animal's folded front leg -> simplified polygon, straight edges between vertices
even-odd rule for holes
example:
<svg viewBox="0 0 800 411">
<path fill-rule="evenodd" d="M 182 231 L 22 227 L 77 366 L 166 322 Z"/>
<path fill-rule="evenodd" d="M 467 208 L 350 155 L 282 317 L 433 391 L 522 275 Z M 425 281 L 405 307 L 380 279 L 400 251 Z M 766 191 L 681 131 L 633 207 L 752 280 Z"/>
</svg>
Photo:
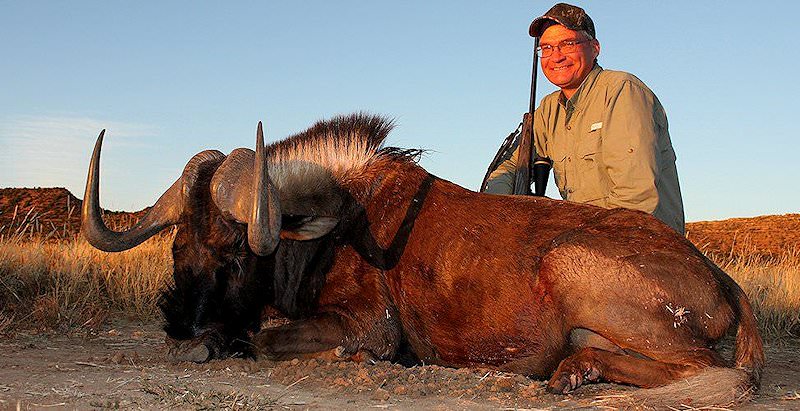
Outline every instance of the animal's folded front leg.
<svg viewBox="0 0 800 411">
<path fill-rule="evenodd" d="M 360 362 L 372 362 L 392 359 L 399 348 L 400 335 L 399 328 L 384 325 L 373 322 L 371 328 L 365 328 L 361 322 L 353 319 L 363 319 L 363 316 L 340 315 L 336 312 L 324 312 L 310 318 L 298 320 L 278 327 L 265 329 L 261 331 L 253 337 L 254 350 L 259 355 L 270 359 L 279 360 L 317 358 L 328 360 L 350 360 Z"/>
</svg>

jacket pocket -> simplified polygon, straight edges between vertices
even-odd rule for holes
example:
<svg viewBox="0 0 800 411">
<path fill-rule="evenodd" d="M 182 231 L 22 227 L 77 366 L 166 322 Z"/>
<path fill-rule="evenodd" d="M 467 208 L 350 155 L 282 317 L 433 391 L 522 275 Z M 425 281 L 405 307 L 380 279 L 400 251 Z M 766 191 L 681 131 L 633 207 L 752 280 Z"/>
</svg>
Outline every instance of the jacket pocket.
<svg viewBox="0 0 800 411">
<path fill-rule="evenodd" d="M 578 152 L 577 153 L 581 158 L 588 159 L 594 159 L 595 155 L 600 152 L 601 144 L 602 140 L 600 130 L 596 130 L 588 133 L 582 136 L 577 148 Z"/>
<path fill-rule="evenodd" d="M 602 175 L 602 158 L 601 147 L 602 139 L 600 129 L 592 132 L 585 134 L 577 146 L 576 159 L 579 163 L 576 168 L 577 176 L 577 180 L 575 186 L 575 191 L 571 196 L 574 201 L 599 205 L 607 195 L 606 184 Z"/>
</svg>

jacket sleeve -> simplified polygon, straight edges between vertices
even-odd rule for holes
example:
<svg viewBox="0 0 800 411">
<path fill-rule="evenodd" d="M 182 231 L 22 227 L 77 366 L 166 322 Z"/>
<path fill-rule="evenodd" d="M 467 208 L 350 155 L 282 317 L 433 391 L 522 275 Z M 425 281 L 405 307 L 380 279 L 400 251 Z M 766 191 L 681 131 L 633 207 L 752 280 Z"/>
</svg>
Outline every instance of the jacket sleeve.
<svg viewBox="0 0 800 411">
<path fill-rule="evenodd" d="M 518 145 L 514 150 L 511 156 L 504 161 L 491 173 L 487 183 L 486 190 L 483 192 L 494 194 L 512 194 L 513 190 L 516 166 L 518 155 Z"/>
<path fill-rule="evenodd" d="M 658 178 L 657 151 L 658 125 L 655 120 L 655 97 L 650 90 L 626 80 L 617 91 L 610 94 L 604 121 L 602 141 L 602 154 L 606 173 L 609 179 L 610 191 L 607 201 L 609 208 L 618 207 L 640 210 L 651 214 L 657 207 L 659 200 L 656 184 Z"/>
</svg>

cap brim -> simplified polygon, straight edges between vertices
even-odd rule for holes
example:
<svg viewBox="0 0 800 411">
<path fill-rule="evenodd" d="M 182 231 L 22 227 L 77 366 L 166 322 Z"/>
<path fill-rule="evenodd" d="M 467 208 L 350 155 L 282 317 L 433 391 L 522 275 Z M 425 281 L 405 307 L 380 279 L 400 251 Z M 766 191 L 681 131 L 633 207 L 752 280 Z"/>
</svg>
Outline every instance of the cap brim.
<svg viewBox="0 0 800 411">
<path fill-rule="evenodd" d="M 552 17 L 546 16 L 542 16 L 533 20 L 529 28 L 529 35 L 532 37 L 540 37 L 543 31 L 544 26 L 549 22 L 553 22 L 559 24 L 564 25 L 563 23 L 556 19 Z"/>
</svg>

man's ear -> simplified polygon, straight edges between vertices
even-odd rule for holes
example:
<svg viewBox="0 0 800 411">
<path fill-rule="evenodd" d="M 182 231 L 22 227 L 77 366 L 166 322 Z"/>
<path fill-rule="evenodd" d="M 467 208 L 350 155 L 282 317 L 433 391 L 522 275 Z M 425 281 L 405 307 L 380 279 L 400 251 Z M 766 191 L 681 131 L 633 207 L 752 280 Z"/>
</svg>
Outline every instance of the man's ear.
<svg viewBox="0 0 800 411">
<path fill-rule="evenodd" d="M 338 224 L 339 219 L 335 217 L 321 216 L 308 216 L 298 223 L 286 228 L 282 229 L 280 235 L 282 239 L 300 240 L 302 241 L 315 239 L 323 236 L 329 233 Z"/>
</svg>

